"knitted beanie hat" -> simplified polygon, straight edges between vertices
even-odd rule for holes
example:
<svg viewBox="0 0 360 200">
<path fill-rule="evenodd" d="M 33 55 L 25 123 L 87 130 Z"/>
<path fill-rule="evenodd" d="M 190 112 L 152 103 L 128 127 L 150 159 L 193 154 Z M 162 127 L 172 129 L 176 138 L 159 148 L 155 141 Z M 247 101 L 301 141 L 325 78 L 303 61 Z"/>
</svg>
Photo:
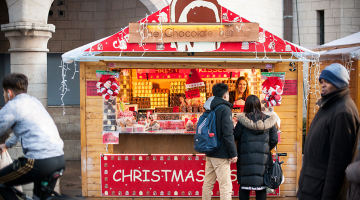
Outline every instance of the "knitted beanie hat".
<svg viewBox="0 0 360 200">
<path fill-rule="evenodd" d="M 341 88 L 348 87 L 349 85 L 349 80 L 350 80 L 348 72 L 344 66 L 338 63 L 333 63 L 325 68 L 321 73 L 319 80 L 324 79 L 332 84 L 337 88 L 339 89 Z"/>
</svg>

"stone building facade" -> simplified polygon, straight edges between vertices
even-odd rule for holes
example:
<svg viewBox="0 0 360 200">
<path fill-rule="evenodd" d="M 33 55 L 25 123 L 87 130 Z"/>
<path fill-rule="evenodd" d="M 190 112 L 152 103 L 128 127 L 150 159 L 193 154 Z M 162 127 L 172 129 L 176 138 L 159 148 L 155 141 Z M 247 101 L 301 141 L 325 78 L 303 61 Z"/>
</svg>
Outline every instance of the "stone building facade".
<svg viewBox="0 0 360 200">
<path fill-rule="evenodd" d="M 324 43 L 326 43 L 352 34 L 360 31 L 360 0 L 295 0 L 293 2 L 293 9 L 294 13 L 293 18 L 293 43 L 299 44 L 299 37 L 301 46 L 309 47 L 314 46 L 321 45 L 320 37 L 321 33 L 320 34 L 321 15 L 323 15 L 324 31 Z M 298 13 L 296 13 L 296 1 L 297 3 L 297 7 Z M 299 28 L 300 36 L 298 33 L 298 27 Z"/>
</svg>

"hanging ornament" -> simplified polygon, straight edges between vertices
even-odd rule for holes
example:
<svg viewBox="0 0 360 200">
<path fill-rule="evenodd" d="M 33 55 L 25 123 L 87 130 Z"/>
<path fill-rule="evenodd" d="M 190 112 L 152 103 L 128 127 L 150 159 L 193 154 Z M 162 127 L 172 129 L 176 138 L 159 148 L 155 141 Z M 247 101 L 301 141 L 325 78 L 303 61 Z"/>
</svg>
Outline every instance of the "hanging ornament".
<svg viewBox="0 0 360 200">
<path fill-rule="evenodd" d="M 103 97 L 106 100 L 110 99 L 111 96 L 115 96 L 116 97 L 119 93 L 120 89 L 119 84 L 119 82 L 115 79 L 119 77 L 119 73 L 118 72 L 98 71 L 97 70 L 96 75 L 97 77 L 101 77 L 100 78 L 96 85 L 97 87 L 97 93 L 98 95 Z"/>
<path fill-rule="evenodd" d="M 265 101 L 265 106 L 268 107 L 280 106 L 281 105 L 283 89 L 283 84 L 279 77 L 274 77 L 270 76 L 263 82 L 262 87 L 262 93 L 266 95 L 265 96 L 263 100 Z"/>
</svg>

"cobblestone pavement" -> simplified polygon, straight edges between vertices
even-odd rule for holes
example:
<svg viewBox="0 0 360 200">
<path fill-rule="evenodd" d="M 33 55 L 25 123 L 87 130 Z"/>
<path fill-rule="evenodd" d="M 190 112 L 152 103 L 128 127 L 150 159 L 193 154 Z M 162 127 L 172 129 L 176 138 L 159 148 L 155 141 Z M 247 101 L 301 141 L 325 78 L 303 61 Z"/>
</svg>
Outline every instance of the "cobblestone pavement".
<svg viewBox="0 0 360 200">
<path fill-rule="evenodd" d="M 66 168 L 62 177 L 61 176 L 60 187 L 61 193 L 68 196 L 77 197 L 81 196 L 82 192 L 81 168 L 81 161 L 79 160 L 67 160 L 66 163 Z"/>
</svg>

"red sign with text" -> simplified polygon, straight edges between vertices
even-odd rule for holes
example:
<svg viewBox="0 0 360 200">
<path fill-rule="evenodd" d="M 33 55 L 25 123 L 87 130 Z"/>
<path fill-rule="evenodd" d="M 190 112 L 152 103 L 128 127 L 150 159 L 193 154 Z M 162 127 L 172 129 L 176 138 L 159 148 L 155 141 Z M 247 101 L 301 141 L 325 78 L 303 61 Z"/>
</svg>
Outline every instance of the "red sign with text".
<svg viewBox="0 0 360 200">
<path fill-rule="evenodd" d="M 190 99 L 200 97 L 200 93 L 199 89 L 195 89 L 193 90 L 185 91 L 186 99 Z"/>
<path fill-rule="evenodd" d="M 297 95 L 297 80 L 285 80 L 283 91 L 283 95 Z"/>
<path fill-rule="evenodd" d="M 154 154 L 149 156 L 145 154 L 106 154 L 100 156 L 101 174 L 101 196 L 139 197 L 202 197 L 202 187 L 204 178 L 206 158 L 203 154 L 199 155 L 183 154 Z M 236 169 L 236 164 L 231 164 L 231 177 L 233 185 L 233 196 L 236 197 L 239 195 L 239 186 L 237 182 Z M 212 196 L 219 197 L 220 193 L 218 183 L 216 183 L 212 192 Z M 272 193 L 267 196 L 279 196 L 280 192 L 278 188 Z M 252 190 L 251 195 L 256 194 Z"/>
<path fill-rule="evenodd" d="M 89 96 L 98 96 L 97 91 L 97 86 L 96 88 L 97 81 L 87 81 L 86 84 L 86 91 L 87 89 L 86 95 Z"/>
<path fill-rule="evenodd" d="M 137 78 L 140 79 L 179 79 L 188 78 L 188 77 L 190 70 L 188 69 L 137 69 Z M 230 76 L 236 78 L 240 77 L 240 72 L 243 70 L 239 69 L 235 71 L 229 71 L 225 69 L 199 69 L 199 76 L 202 78 L 230 78 Z"/>
<path fill-rule="evenodd" d="M 103 144 L 119 144 L 119 133 L 117 132 L 104 132 L 102 133 L 103 139 Z"/>
</svg>

